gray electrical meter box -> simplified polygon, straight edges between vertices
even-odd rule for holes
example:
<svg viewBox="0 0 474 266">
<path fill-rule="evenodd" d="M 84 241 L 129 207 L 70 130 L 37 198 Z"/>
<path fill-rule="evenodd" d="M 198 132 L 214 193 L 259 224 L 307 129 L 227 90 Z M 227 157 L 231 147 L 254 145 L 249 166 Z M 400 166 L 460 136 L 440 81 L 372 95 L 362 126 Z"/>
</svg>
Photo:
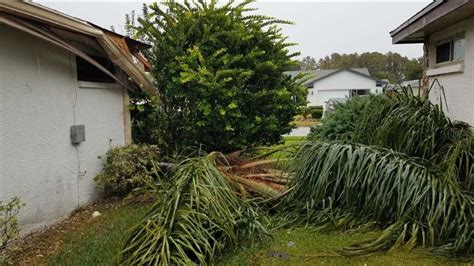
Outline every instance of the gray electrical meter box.
<svg viewBox="0 0 474 266">
<path fill-rule="evenodd" d="M 72 125 L 70 129 L 71 143 L 74 144 L 78 144 L 85 141 L 85 126 L 83 125 Z"/>
</svg>

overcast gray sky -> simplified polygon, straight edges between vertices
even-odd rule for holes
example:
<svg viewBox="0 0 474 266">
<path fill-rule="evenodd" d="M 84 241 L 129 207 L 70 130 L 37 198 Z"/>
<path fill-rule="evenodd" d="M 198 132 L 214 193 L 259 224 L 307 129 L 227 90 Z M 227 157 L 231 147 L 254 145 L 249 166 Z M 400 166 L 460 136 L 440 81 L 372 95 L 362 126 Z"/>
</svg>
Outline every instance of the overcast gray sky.
<svg viewBox="0 0 474 266">
<path fill-rule="evenodd" d="M 422 57 L 422 45 L 415 44 L 392 45 L 389 32 L 394 29 L 429 3 L 429 0 L 395 1 L 372 0 L 360 1 L 351 0 L 341 1 L 312 1 L 304 0 L 300 2 L 278 0 L 253 3 L 255 7 L 259 8 L 259 13 L 293 21 L 295 25 L 283 26 L 284 33 L 289 36 L 289 41 L 299 43 L 292 50 L 300 51 L 303 56 L 309 55 L 317 59 L 335 52 L 339 53 L 368 52 L 376 51 L 384 53 L 389 51 L 393 51 L 409 57 Z M 108 29 L 112 25 L 117 29 L 123 28 L 124 16 L 132 10 L 141 11 L 142 1 L 130 2 L 106 2 L 64 1 L 45 0 L 37 2 L 76 17 L 90 21 Z"/>
</svg>

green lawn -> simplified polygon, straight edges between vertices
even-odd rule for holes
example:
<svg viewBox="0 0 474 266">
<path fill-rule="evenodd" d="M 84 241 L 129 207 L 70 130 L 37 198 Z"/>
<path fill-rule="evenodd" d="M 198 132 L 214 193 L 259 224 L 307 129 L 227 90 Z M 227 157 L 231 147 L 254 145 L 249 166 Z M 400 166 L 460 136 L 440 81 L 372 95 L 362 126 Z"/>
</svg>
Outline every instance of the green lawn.
<svg viewBox="0 0 474 266">
<path fill-rule="evenodd" d="M 284 139 L 284 143 L 285 145 L 297 143 L 301 141 L 307 140 L 306 139 L 306 137 L 296 136 L 285 136 Z"/>
<path fill-rule="evenodd" d="M 90 207 L 85 210 L 78 212 L 70 218 L 71 222 L 67 222 L 55 229 L 34 237 L 23 248 L 14 264 L 55 265 L 116 265 L 117 255 L 122 244 L 123 238 L 129 228 L 139 221 L 145 212 L 148 205 L 126 205 L 115 203 Z M 228 254 L 216 264 L 223 265 L 363 265 L 433 265 L 448 264 L 455 265 L 459 263 L 436 258 L 420 251 L 410 252 L 398 250 L 392 253 L 360 258 L 333 257 L 329 255 L 333 251 L 344 246 L 372 238 L 378 234 L 374 232 L 364 233 L 331 233 L 325 234 L 306 229 L 287 230 L 282 229 L 274 232 L 274 239 L 242 249 L 234 253 Z M 97 218 L 91 218 L 91 213 L 97 209 L 103 214 Z M 283 257 L 274 257 L 278 255 L 283 255 Z"/>
<path fill-rule="evenodd" d="M 271 147 L 273 150 L 273 148 L 277 149 L 285 147 L 283 146 L 285 145 L 289 145 L 296 144 L 299 142 L 306 140 L 306 137 L 296 136 L 285 136 L 284 138 L 283 136 L 284 143 L 280 145 L 276 145 Z M 271 155 L 270 158 L 284 158 L 288 157 L 291 153 L 294 153 L 297 149 L 297 147 L 289 147 L 284 150 L 279 151 Z M 265 153 L 270 150 L 264 150 L 266 151 L 262 151 L 262 153 Z"/>
<path fill-rule="evenodd" d="M 381 254 L 365 257 L 355 257 L 349 258 L 336 256 L 333 251 L 348 245 L 373 238 L 377 236 L 378 232 L 358 233 L 344 233 L 340 232 L 328 233 L 320 233 L 307 229 L 302 228 L 293 230 L 280 230 L 273 233 L 274 237 L 273 241 L 267 241 L 263 244 L 241 250 L 234 254 L 225 257 L 217 264 L 222 265 L 337 265 L 446 265 L 462 265 L 461 262 L 450 261 L 440 258 L 434 257 L 426 252 L 420 250 L 414 251 L 409 251 L 397 250 L 393 252 L 385 254 Z"/>
</svg>

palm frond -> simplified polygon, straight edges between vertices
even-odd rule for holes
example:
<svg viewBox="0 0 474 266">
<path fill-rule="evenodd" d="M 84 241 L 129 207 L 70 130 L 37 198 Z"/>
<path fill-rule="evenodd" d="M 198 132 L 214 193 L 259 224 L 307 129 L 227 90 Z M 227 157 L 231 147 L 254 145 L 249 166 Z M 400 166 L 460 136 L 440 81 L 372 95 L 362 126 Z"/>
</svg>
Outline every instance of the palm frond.
<svg viewBox="0 0 474 266">
<path fill-rule="evenodd" d="M 462 192 L 458 183 L 443 177 L 444 172 L 434 171 L 418 158 L 414 158 L 389 150 L 359 145 L 314 142 L 304 145 L 294 159 L 294 177 L 290 183 L 294 188 L 283 200 L 280 207 L 282 216 L 288 224 L 311 224 L 319 228 L 348 229 L 374 223 L 385 229 L 379 239 L 342 250 L 343 255 L 364 255 L 387 249 L 399 245 L 432 247 L 434 251 L 446 254 L 471 254 L 474 250 L 474 237 L 473 198 Z"/>
<path fill-rule="evenodd" d="M 133 228 L 126 241 L 120 257 L 120 262 L 129 265 L 170 265 L 211 264 L 214 258 L 226 249 L 235 248 L 242 239 L 263 237 L 268 234 L 265 224 L 267 219 L 261 213 L 258 207 L 250 201 L 239 198 L 231 187 L 229 180 L 217 165 L 225 161 L 224 155 L 217 153 L 212 153 L 207 156 L 185 160 L 175 168 L 170 186 L 165 188 L 166 194 L 158 198 L 140 223 Z"/>
</svg>

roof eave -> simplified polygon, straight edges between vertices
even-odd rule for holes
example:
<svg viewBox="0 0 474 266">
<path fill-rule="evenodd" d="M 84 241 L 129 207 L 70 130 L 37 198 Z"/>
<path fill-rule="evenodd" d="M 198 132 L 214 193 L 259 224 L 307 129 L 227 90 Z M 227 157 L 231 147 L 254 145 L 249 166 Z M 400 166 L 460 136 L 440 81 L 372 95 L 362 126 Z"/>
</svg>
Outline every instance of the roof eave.
<svg viewBox="0 0 474 266">
<path fill-rule="evenodd" d="M 81 33 L 95 37 L 102 37 L 102 31 L 93 27 L 84 21 L 71 17 L 67 17 L 63 14 L 59 14 L 52 9 L 48 9 L 40 5 L 31 2 L 13 1 L 5 1 L 0 3 L 0 11 L 3 9 L 10 13 L 14 13 L 39 21 L 48 23 L 55 26 L 64 28 Z"/>
<path fill-rule="evenodd" d="M 90 22 L 76 18 L 47 7 L 32 2 L 16 1 L 2 1 L 0 4 L 0 11 L 5 10 L 9 13 L 15 13 L 28 18 L 42 22 L 46 22 L 54 26 L 78 32 L 95 37 L 102 37 L 104 31 L 111 33 L 124 38 L 133 46 L 137 48 L 137 50 L 142 50 L 150 48 L 151 46 L 147 44 L 111 31 Z"/>
<path fill-rule="evenodd" d="M 117 33 L 99 26 L 93 23 L 91 23 L 89 22 L 90 25 L 100 30 L 109 34 L 114 35 L 121 38 L 124 38 L 129 45 L 129 46 L 134 47 L 137 51 L 140 50 L 145 50 L 151 48 L 151 45 L 148 44 L 134 39 Z"/>
<path fill-rule="evenodd" d="M 470 3 L 470 0 L 436 0 L 406 21 L 394 30 L 390 32 L 392 39 L 392 44 L 413 43 L 423 43 L 426 36 L 423 30 L 434 22 L 450 13 L 459 8 L 465 5 Z"/>
<path fill-rule="evenodd" d="M 391 37 L 392 37 L 400 32 L 404 29 L 423 16 L 435 8 L 445 2 L 445 0 L 437 0 L 435 1 L 434 1 L 424 8 L 411 17 L 410 18 L 395 29 L 390 32 Z"/>
<path fill-rule="evenodd" d="M 312 86 L 314 86 L 314 82 L 315 83 L 326 78 L 334 75 L 335 74 L 342 72 L 347 71 L 360 76 L 370 79 L 374 81 L 378 81 L 378 80 L 369 75 L 362 73 L 350 68 L 342 68 L 333 72 L 318 78 L 312 80 L 310 84 L 307 85 Z"/>
<path fill-rule="evenodd" d="M 10 26 L 16 26 L 16 28 L 43 39 L 84 58 L 86 60 L 95 65 L 102 71 L 111 76 L 124 86 L 133 91 L 133 89 L 122 82 L 112 74 L 105 69 L 102 69 L 100 65 L 95 61 L 68 44 L 59 38 L 53 38 L 50 36 L 43 36 L 47 33 L 31 24 L 29 29 L 17 21 L 11 21 L 10 15 L 32 21 L 38 22 L 51 27 L 67 29 L 73 32 L 90 36 L 96 39 L 112 61 L 118 65 L 123 71 L 129 75 L 134 83 L 142 90 L 152 95 L 157 94 L 153 85 L 144 72 L 134 64 L 131 58 L 131 54 L 127 54 L 124 50 L 134 53 L 138 51 L 129 51 L 125 48 L 113 42 L 109 36 L 112 32 L 99 27 L 95 27 L 89 22 L 78 19 L 34 3 L 17 1 L 0 2 L 0 20 L 3 16 L 3 23 L 10 23 Z M 145 44 L 135 40 L 136 50 L 140 50 Z M 119 34 L 113 33 L 114 36 L 120 37 L 129 42 L 131 39 Z"/>
</svg>

